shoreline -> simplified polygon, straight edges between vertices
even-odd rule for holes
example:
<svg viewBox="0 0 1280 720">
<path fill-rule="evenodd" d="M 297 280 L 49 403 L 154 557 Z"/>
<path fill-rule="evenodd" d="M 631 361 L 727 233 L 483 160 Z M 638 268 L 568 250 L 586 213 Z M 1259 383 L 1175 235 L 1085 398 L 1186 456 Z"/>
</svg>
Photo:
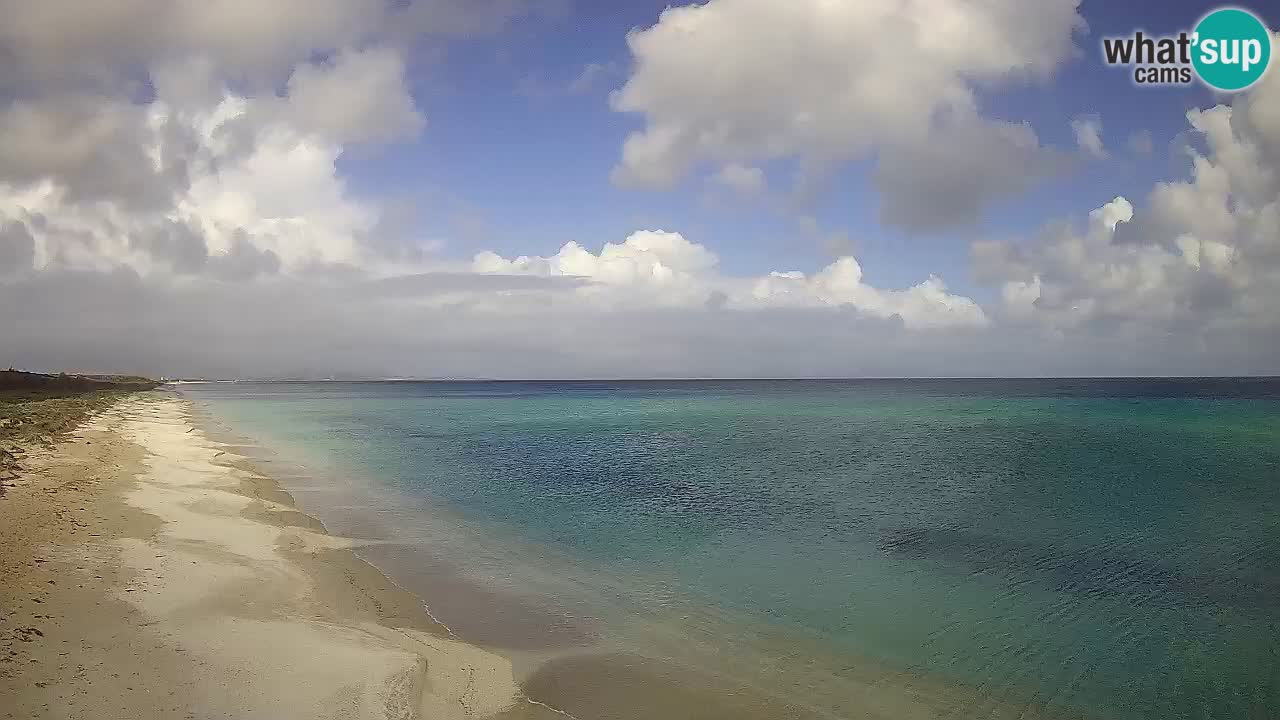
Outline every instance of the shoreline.
<svg viewBox="0 0 1280 720">
<path fill-rule="evenodd" d="M 127 397 L 87 421 L 54 447 L 31 453 L 30 465 L 0 506 L 6 525 L 0 564 L 4 572 L 0 691 L 11 717 L 91 717 L 188 716 L 382 718 L 545 718 L 565 716 L 525 700 L 506 658 L 452 638 L 415 597 L 350 551 L 351 542 L 325 533 L 322 523 L 296 510 L 289 495 L 273 479 L 244 470 L 192 421 L 190 400 L 162 391 Z"/>
<path fill-rule="evenodd" d="M 362 557 L 360 551 L 385 549 L 357 532 L 330 533 L 323 521 L 303 511 L 270 466 L 204 416 L 195 400 L 161 389 L 129 396 L 88 420 L 58 444 L 32 451 L 29 471 L 0 503 L 0 717 L 73 718 L 194 717 L 331 718 L 454 718 L 620 720 L 762 720 L 774 718 L 935 718 L 980 699 L 969 689 L 869 667 L 845 668 L 846 677 L 827 676 L 791 651 L 765 676 L 737 678 L 632 652 L 630 647 L 571 644 L 549 653 L 511 643 L 483 641 L 540 625 L 545 618 L 507 615 L 517 606 L 481 595 L 424 566 L 406 579 Z M 426 605 L 461 592 L 466 623 L 460 640 Z M 1044 718 L 1039 708 L 1006 700 L 989 707 L 991 718 Z M 843 699 L 830 705 L 803 690 L 830 681 Z M 770 691 L 785 681 L 793 703 Z M 469 629 L 484 626 L 486 633 L 476 639 Z"/>
<path fill-rule="evenodd" d="M 923 720 L 951 716 L 957 707 L 983 706 L 990 717 L 1024 720 L 1055 718 L 1081 720 L 1078 714 L 1040 707 L 1033 694 L 992 699 L 960 680 L 919 674 L 860 657 L 836 656 L 810 635 L 796 636 L 696 603 L 685 608 L 700 618 L 696 626 L 684 625 L 685 612 L 659 620 L 636 605 L 619 617 L 611 599 L 567 597 L 546 581 L 580 583 L 573 573 L 594 573 L 595 567 L 566 564 L 520 576 L 519 588 L 500 588 L 470 574 L 470 560 L 455 564 L 458 559 L 515 547 L 535 562 L 571 563 L 548 548 L 491 527 L 463 527 L 434 507 L 421 517 L 413 496 L 370 494 L 357 466 L 330 467 L 323 455 L 311 456 L 286 442 L 281 447 L 251 435 L 196 397 L 195 408 L 204 431 L 238 449 L 245 467 L 288 492 L 296 492 L 296 505 L 342 536 L 363 538 L 351 551 L 398 586 L 417 596 L 428 614 L 457 631 L 460 639 L 510 658 L 525 698 L 570 717 L 627 720 L 763 720 L 777 718 L 791 720 Z M 449 532 L 427 539 L 404 520 L 417 521 L 420 517 L 442 522 Z M 628 575 L 629 585 L 614 587 L 613 591 L 644 590 Z M 453 548 L 440 555 L 431 544 L 442 541 Z M 457 555 L 458 537 L 463 537 L 464 556 Z"/>
</svg>

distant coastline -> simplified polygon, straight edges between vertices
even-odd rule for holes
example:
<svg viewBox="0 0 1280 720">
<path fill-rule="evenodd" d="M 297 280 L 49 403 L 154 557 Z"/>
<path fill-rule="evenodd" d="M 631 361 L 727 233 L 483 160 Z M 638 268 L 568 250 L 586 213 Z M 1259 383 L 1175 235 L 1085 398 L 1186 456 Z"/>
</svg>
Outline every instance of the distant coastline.
<svg viewBox="0 0 1280 720">
<path fill-rule="evenodd" d="M 1280 375 L 1268 374 L 1248 374 L 1243 375 L 1090 375 L 1044 376 L 1032 375 L 1010 376 L 880 376 L 745 377 L 693 376 L 616 377 L 610 376 L 569 378 L 563 377 L 465 377 L 459 376 L 423 377 L 283 377 L 209 378 L 176 378 L 164 381 L 171 384 L 216 383 L 394 383 L 398 382 L 447 383 L 489 382 L 496 383 L 581 383 L 604 382 L 624 383 L 667 382 L 859 382 L 892 381 L 1098 381 L 1263 380 L 1278 379 Z"/>
</svg>

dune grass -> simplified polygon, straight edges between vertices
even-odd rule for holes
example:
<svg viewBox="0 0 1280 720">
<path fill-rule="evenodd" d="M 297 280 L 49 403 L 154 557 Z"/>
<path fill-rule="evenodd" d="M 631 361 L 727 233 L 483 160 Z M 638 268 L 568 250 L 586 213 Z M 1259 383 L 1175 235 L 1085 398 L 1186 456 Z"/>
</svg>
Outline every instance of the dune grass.
<svg viewBox="0 0 1280 720">
<path fill-rule="evenodd" d="M 50 375 L 10 370 L 0 372 L 0 490 L 22 470 L 22 457 L 34 447 L 51 445 L 87 419 L 127 394 L 156 387 L 159 383 L 145 378 L 134 377 L 68 375 Z"/>
</svg>

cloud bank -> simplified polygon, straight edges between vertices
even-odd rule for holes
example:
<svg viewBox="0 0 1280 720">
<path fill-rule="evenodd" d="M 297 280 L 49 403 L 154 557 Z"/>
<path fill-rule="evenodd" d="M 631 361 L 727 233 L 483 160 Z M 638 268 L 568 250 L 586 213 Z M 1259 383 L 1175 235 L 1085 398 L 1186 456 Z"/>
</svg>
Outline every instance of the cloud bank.
<svg viewBox="0 0 1280 720">
<path fill-rule="evenodd" d="M 972 247 L 973 270 L 990 297 L 959 293 L 925 270 L 902 287 L 884 284 L 843 243 L 827 265 L 731 274 L 719 254 L 675 229 L 639 229 L 623 238 L 567 238 L 561 247 L 450 258 L 428 243 L 385 236 L 394 209 L 350 190 L 337 162 L 350 149 L 414 141 L 445 108 L 422 108 L 409 89 L 415 47 L 494 30 L 536 9 L 515 1 L 205 3 L 124 1 L 27 3 L 0 0 L 0 208 L 0 362 L 33 368 L 238 377 L 350 376 L 582 377 L 1200 374 L 1280 373 L 1280 73 L 1226 104 L 1190 111 L 1187 175 L 1046 225 L 1032 237 L 984 239 Z M 641 120 L 613 173 L 620 184 L 666 187 L 702 170 L 715 185 L 747 200 L 770 191 L 769 164 L 789 161 L 818 177 L 842 163 L 870 161 L 884 221 L 917 231 L 979 221 L 984 208 L 1057 171 L 1063 153 L 1042 146 L 1033 127 L 983 114 L 976 99 L 981 88 L 1044 78 L 1069 58 L 1080 21 L 1075 2 L 857 3 L 715 0 L 670 10 L 628 40 L 635 65 L 611 104 Z M 1105 155 L 1098 118 L 1080 118 L 1074 132 L 1083 152 Z"/>
</svg>

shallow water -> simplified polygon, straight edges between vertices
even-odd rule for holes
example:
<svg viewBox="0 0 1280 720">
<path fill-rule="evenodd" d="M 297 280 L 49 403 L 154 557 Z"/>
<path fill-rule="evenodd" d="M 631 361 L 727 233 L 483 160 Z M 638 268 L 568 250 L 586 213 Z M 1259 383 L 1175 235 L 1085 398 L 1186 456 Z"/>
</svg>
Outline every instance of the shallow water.
<svg viewBox="0 0 1280 720">
<path fill-rule="evenodd" d="M 379 541 L 360 552 L 425 598 L 433 613 L 465 639 L 499 647 L 528 662 L 530 693 L 591 710 L 628 700 L 627 689 L 677 679 L 750 705 L 759 717 L 828 716 L 1196 718 L 1280 716 L 1280 380 L 874 381 L 546 383 L 311 383 L 187 385 L 181 390 L 226 425 L 309 470 L 280 479 L 336 532 Z M 556 680 L 558 671 L 583 679 L 588 667 L 598 678 L 588 683 Z M 584 700 L 593 683 L 612 689 Z"/>
</svg>

